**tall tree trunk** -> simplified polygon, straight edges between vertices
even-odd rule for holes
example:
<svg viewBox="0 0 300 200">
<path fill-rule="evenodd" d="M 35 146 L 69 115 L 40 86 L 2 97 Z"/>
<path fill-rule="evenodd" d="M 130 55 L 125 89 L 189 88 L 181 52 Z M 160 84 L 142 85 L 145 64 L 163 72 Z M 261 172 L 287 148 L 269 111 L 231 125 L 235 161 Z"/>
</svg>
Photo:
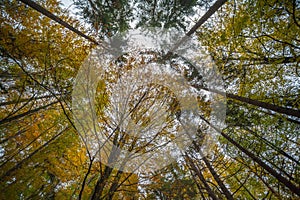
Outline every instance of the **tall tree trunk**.
<svg viewBox="0 0 300 200">
<path fill-rule="evenodd" d="M 259 101 L 257 100 L 252 99 L 245 97 L 243 97 L 236 95 L 228 93 L 226 93 L 226 96 L 233 99 L 246 103 L 259 107 L 274 111 L 275 112 L 276 112 L 292 116 L 300 118 L 300 112 L 296 110 L 289 108 L 287 108 L 283 107 L 268 103 Z"/>
<path fill-rule="evenodd" d="M 37 11 L 48 17 L 53 20 L 70 30 L 84 38 L 92 42 L 96 45 L 100 45 L 99 44 L 97 41 L 90 37 L 86 35 L 82 32 L 72 26 L 68 23 L 64 21 L 63 20 L 52 13 L 44 8 L 33 1 L 29 0 L 19 0 L 21 1 L 25 4 L 31 7 Z"/>
<path fill-rule="evenodd" d="M 113 164 L 118 158 L 120 154 L 119 150 L 118 149 L 119 144 L 118 143 L 119 135 L 118 128 L 116 128 L 114 132 L 115 134 L 113 140 L 113 144 L 112 149 L 109 155 L 108 162 L 108 163 L 105 167 L 104 172 L 99 178 L 94 188 L 93 195 L 92 193 L 91 200 L 98 200 L 101 198 L 102 194 L 107 182 L 106 182 L 109 178 L 112 173 L 113 169 L 113 167 L 110 167 L 110 164 Z"/>
<path fill-rule="evenodd" d="M 275 170 L 265 163 L 251 152 L 246 149 L 237 142 L 230 137 L 226 134 L 213 125 L 208 121 L 205 118 L 201 117 L 202 121 L 203 120 L 209 125 L 213 128 L 219 133 L 233 145 L 236 147 L 241 151 L 248 156 L 255 162 L 261 166 L 261 167 L 267 171 L 273 176 L 280 182 L 288 188 L 294 193 L 298 195 L 300 198 L 300 187 L 298 187 L 291 182 L 280 174 Z"/>
<path fill-rule="evenodd" d="M 196 174 L 200 180 L 203 184 L 210 197 L 214 200 L 219 200 L 219 199 L 214 193 L 210 187 L 207 183 L 203 175 L 200 170 L 196 167 L 192 160 L 187 156 L 189 155 L 184 156 L 186 157 L 189 164 L 192 169 Z"/>
<path fill-rule="evenodd" d="M 101 196 L 103 193 L 104 188 L 107 182 L 106 182 L 111 174 L 113 169 L 113 168 L 106 166 L 105 165 L 105 169 L 103 175 L 101 175 L 97 181 L 96 186 L 94 188 L 93 195 L 92 193 L 91 200 L 98 200 L 102 197 Z"/>
<path fill-rule="evenodd" d="M 49 140 L 44 144 L 34 151 L 28 156 L 24 159 L 22 160 L 13 167 L 7 171 L 2 175 L 1 174 L 0 180 L 3 180 L 3 178 L 8 177 L 10 176 L 12 172 L 13 172 L 19 168 L 23 166 L 24 163 L 33 157 L 33 156 L 46 147 L 52 142 L 62 135 L 64 132 L 70 129 L 70 127 L 67 127 L 64 129 L 56 135 Z"/>
<path fill-rule="evenodd" d="M 186 34 L 181 40 L 177 42 L 169 52 L 165 55 L 163 59 L 165 59 L 169 58 L 172 54 L 172 52 L 175 52 L 178 47 L 185 42 L 188 38 L 189 37 L 193 35 L 199 27 L 203 25 L 224 3 L 226 3 L 227 0 L 217 0 L 209 9 L 197 22 Z"/>
<path fill-rule="evenodd" d="M 31 98 L 26 98 L 14 100 L 5 102 L 1 102 L 0 105 L 1 106 L 11 105 L 18 104 L 24 102 L 28 102 L 36 100 L 51 98 L 51 97 L 55 98 L 55 95 L 54 97 L 51 93 L 50 95 L 46 95 L 37 97 L 32 96 Z M 57 94 L 58 96 L 62 94 Z"/>
<path fill-rule="evenodd" d="M 213 89 L 203 88 L 202 87 L 197 89 L 202 89 L 208 91 L 222 95 L 238 101 L 252 105 L 259 107 L 279 113 L 300 118 L 300 112 L 297 110 L 292 109 L 283 107 L 268 103 L 252 99 L 245 97 L 243 97 L 229 93 L 225 93 L 221 91 Z"/>
<path fill-rule="evenodd" d="M 227 189 L 222 181 L 216 172 L 213 168 L 212 166 L 206 157 L 204 157 L 202 158 L 204 162 L 213 176 L 216 181 L 220 187 L 222 191 L 226 197 L 226 198 L 230 200 L 234 200 L 232 195 L 228 189 Z"/>
<path fill-rule="evenodd" d="M 83 192 L 85 187 L 86 181 L 88 177 L 89 173 L 90 174 L 94 159 L 95 158 L 90 158 L 90 161 L 88 169 L 84 177 L 83 181 L 81 185 L 81 188 L 79 193 L 78 200 L 81 200 L 82 198 Z"/>
<path fill-rule="evenodd" d="M 112 199 L 114 195 L 114 194 L 118 188 L 119 186 L 119 182 L 121 178 L 122 172 L 120 171 L 118 171 L 117 174 L 114 179 L 108 193 L 107 199 Z"/>
<path fill-rule="evenodd" d="M 247 127 L 244 127 L 245 130 L 249 132 L 256 137 L 260 139 L 259 140 L 263 141 L 273 149 L 285 157 L 296 163 L 298 165 L 300 165 L 299 161 L 298 161 L 290 155 L 284 151 L 280 148 L 276 146 L 276 145 L 272 143 L 268 140 L 264 138 L 254 131 Z"/>
<path fill-rule="evenodd" d="M 28 112 L 21 113 L 21 114 L 6 118 L 5 118 L 0 121 L 0 125 L 10 122 L 11 122 L 26 116 L 29 115 L 39 112 L 41 110 L 45 109 L 50 106 L 56 104 L 60 102 L 58 101 L 54 101 L 56 102 L 53 102 L 49 104 L 45 105 L 35 109 L 27 111 Z"/>
<path fill-rule="evenodd" d="M 230 192 L 225 186 L 223 182 L 222 182 L 220 178 L 213 168 L 208 160 L 205 156 L 204 157 L 200 147 L 197 145 L 195 141 L 193 141 L 194 148 L 199 152 L 202 157 L 202 159 L 206 165 L 216 181 L 220 187 L 222 191 L 226 197 L 227 199 L 232 200 L 233 200 L 233 197 Z M 190 138 L 191 140 L 193 139 L 191 138 Z"/>
</svg>

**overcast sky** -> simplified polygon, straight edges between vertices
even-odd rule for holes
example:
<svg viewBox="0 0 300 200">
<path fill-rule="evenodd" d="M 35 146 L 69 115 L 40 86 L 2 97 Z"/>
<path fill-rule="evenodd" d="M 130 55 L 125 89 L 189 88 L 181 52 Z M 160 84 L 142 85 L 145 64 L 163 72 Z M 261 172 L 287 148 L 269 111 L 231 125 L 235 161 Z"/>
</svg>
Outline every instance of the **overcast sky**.
<svg viewBox="0 0 300 200">
<path fill-rule="evenodd" d="M 76 15 L 74 14 L 78 11 L 75 7 L 72 0 L 60 0 L 63 4 L 62 8 L 63 7 L 64 8 L 68 8 L 69 12 L 74 15 Z"/>
<path fill-rule="evenodd" d="M 76 16 L 76 12 L 78 12 L 78 11 L 75 7 L 72 0 L 60 0 L 60 1 L 63 5 L 62 4 L 62 8 L 67 9 L 68 9 L 68 10 L 72 17 L 81 21 L 80 17 L 77 15 Z"/>
<path fill-rule="evenodd" d="M 68 7 L 69 6 L 73 3 L 72 0 L 61 0 L 61 1 L 64 5 L 64 7 Z"/>
</svg>

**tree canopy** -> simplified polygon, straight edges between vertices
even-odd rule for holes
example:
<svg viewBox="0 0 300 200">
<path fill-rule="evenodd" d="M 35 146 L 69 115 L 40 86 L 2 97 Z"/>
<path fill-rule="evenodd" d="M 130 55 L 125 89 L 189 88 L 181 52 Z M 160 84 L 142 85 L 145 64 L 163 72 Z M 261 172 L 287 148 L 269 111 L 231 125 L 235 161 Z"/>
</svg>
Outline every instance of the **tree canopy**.
<svg viewBox="0 0 300 200">
<path fill-rule="evenodd" d="M 95 45 L 24 4 L 14 0 L 4 0 L 0 5 L 1 9 L 0 26 L 0 164 L 0 199 L 283 199 L 300 199 L 300 134 L 300 101 L 299 97 L 300 87 L 299 69 L 300 55 L 300 4 L 297 0 L 272 1 L 262 0 L 228 1 L 195 32 L 196 39 L 206 50 L 222 77 L 225 92 L 205 84 L 203 73 L 206 69 L 196 71 L 195 64 L 178 55 L 154 50 L 137 50 L 125 53 L 109 61 L 103 73 L 89 73 L 95 77 L 101 74 L 100 81 L 94 86 L 93 100 L 95 113 L 88 113 L 79 123 L 83 128 L 79 130 L 74 112 L 85 109 L 80 105 L 89 106 L 91 102 L 82 97 L 82 103 L 77 107 L 72 104 L 73 89 L 81 85 L 76 81 L 82 64 L 88 67 L 92 62 L 87 59 Z M 186 31 L 208 8 L 214 2 L 208 1 L 159 0 L 104 0 L 74 1 L 81 16 L 90 26 L 82 26 L 81 21 L 72 16 L 58 0 L 37 1 L 37 3 L 85 34 L 90 34 L 85 30 L 90 28 L 99 40 L 136 28 L 146 29 L 150 27 L 173 28 Z M 152 154 L 156 158 L 158 148 L 165 147 L 174 142 L 183 128 L 182 121 L 191 119 L 184 111 L 176 94 L 166 86 L 145 81 L 147 77 L 137 75 L 130 80 L 128 73 L 139 70 L 146 74 L 145 65 L 171 66 L 169 73 L 182 74 L 187 84 L 198 96 L 195 104 L 187 106 L 197 107 L 199 116 L 191 144 L 172 163 L 153 171 L 125 171 L 126 166 L 134 162 L 134 155 Z M 209 117 L 212 112 L 212 103 L 207 92 L 215 94 L 220 98 L 226 97 L 226 113 L 225 124 L 218 128 Z M 98 128 L 85 129 L 84 123 L 90 119 Z M 106 138 L 104 142 L 113 145 L 101 146 L 103 142 L 99 136 L 100 132 Z M 215 143 L 206 143 L 213 131 Z M 126 149 L 129 154 L 122 154 L 120 150 Z M 182 94 L 188 96 L 192 94 L 182 90 Z M 143 80 L 143 86 L 139 85 L 139 80 Z M 81 93 L 86 91 L 84 83 Z M 113 167 L 117 161 L 119 168 Z M 203 147 L 210 144 L 208 150 Z"/>
<path fill-rule="evenodd" d="M 205 9 L 205 6 L 209 6 L 210 0 L 203 0 L 199 1 L 195 0 L 188 1 L 182 0 L 157 0 L 153 1 L 145 0 L 118 0 L 114 1 L 98 0 L 90 0 L 83 2 L 84 1 L 74 0 L 75 4 L 84 20 L 92 26 L 93 30 L 95 30 L 100 38 L 111 37 L 117 33 L 121 33 L 132 28 L 162 28 L 166 29 L 173 28 L 180 29 L 186 31 L 190 24 L 192 19 L 199 9 Z"/>
</svg>

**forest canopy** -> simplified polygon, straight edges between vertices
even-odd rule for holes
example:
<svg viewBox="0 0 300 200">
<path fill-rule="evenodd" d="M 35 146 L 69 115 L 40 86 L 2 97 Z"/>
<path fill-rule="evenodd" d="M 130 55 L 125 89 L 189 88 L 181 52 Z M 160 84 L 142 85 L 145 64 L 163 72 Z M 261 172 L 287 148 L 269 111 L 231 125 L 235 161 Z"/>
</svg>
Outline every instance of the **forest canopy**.
<svg viewBox="0 0 300 200">
<path fill-rule="evenodd" d="M 77 16 L 72 15 L 58 0 L 44 0 L 35 2 L 83 34 L 96 39 L 99 46 L 49 18 L 21 1 L 13 0 L 0 1 L 1 12 L 0 25 L 0 166 L 0 199 L 195 199 L 299 199 L 300 195 L 300 97 L 300 35 L 300 3 L 296 0 L 248 0 L 242 1 L 228 0 L 197 28 L 193 32 L 193 38 L 203 46 L 221 77 L 224 91 L 209 89 L 204 80 L 203 71 L 196 69 L 194 64 L 176 54 L 152 50 L 138 50 L 124 53 L 108 63 L 97 84 L 93 86 L 96 93 L 90 93 L 93 97 L 95 113 L 91 113 L 93 121 L 98 127 L 91 144 L 87 139 L 89 130 L 79 131 L 72 101 L 77 78 L 83 64 L 89 65 L 87 57 L 97 48 L 101 51 L 106 40 L 116 35 L 125 35 L 129 30 L 155 28 L 187 33 L 215 3 L 215 1 L 199 0 L 92 0 L 84 1 L 74 0 Z M 196 96 L 196 103 L 186 106 L 197 110 L 199 117 L 194 121 L 186 114 L 176 94 L 168 87 L 150 82 L 139 87 L 136 80 L 148 80 L 146 76 L 125 79 L 130 72 L 139 70 L 144 73 L 147 65 L 171 67 L 169 73 L 182 74 L 184 79 Z M 162 168 L 147 172 L 124 171 L 130 156 L 149 153 L 155 155 L 157 148 L 166 147 L 177 138 L 181 130 L 193 130 L 192 143 L 177 155 L 177 159 Z M 227 100 L 223 110 L 226 114 L 223 125 L 217 128 L 209 118 L 212 112 L 212 103 L 207 91 Z M 104 163 L 114 163 L 120 156 L 119 149 L 125 149 L 130 153 L 121 159 L 119 168 Z M 103 134 L 112 145 L 103 147 L 98 134 Z M 196 122 L 187 126 L 182 125 L 184 120 Z M 82 98 L 82 103 L 88 105 L 92 102 Z M 182 94 L 188 97 L 193 95 L 182 90 Z M 89 73 L 94 77 L 100 74 Z M 211 138 L 214 142 L 208 143 Z"/>
</svg>

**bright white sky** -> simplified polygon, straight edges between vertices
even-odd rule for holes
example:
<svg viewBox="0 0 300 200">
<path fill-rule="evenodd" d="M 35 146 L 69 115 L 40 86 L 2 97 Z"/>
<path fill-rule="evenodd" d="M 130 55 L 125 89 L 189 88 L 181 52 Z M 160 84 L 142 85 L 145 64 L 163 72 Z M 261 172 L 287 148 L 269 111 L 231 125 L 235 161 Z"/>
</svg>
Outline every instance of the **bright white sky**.
<svg viewBox="0 0 300 200">
<path fill-rule="evenodd" d="M 79 10 L 75 8 L 74 3 L 73 5 L 73 0 L 58 0 L 63 4 L 62 7 L 64 9 L 68 9 L 68 10 L 72 17 L 73 17 L 78 20 L 83 22 L 80 17 L 81 16 L 76 15 L 76 12 L 80 11 Z"/>
<path fill-rule="evenodd" d="M 71 14 L 72 15 L 76 17 L 75 13 L 78 11 L 75 7 L 72 0 L 60 0 L 60 1 L 63 5 L 62 4 L 62 8 L 68 9 Z"/>
<path fill-rule="evenodd" d="M 72 0 L 60 0 L 64 5 L 64 7 L 68 7 L 69 6 L 73 3 Z"/>
</svg>

